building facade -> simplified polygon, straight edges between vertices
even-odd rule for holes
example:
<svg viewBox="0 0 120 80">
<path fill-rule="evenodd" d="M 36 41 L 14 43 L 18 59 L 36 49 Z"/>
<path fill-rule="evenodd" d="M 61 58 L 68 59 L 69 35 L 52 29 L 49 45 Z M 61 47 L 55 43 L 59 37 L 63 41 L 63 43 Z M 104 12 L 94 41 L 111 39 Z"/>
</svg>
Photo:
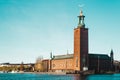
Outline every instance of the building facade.
<svg viewBox="0 0 120 80">
<path fill-rule="evenodd" d="M 73 56 L 73 54 L 69 54 L 65 55 L 60 55 L 54 56 L 52 60 L 51 61 L 51 70 L 54 72 L 62 72 L 73 71 L 74 67 Z"/>
<path fill-rule="evenodd" d="M 99 71 L 103 70 L 104 71 L 109 71 L 111 69 L 110 66 L 112 67 L 113 65 L 113 52 L 111 52 L 110 57 L 108 55 L 102 54 L 88 54 L 88 28 L 85 27 L 84 18 L 86 17 L 82 14 L 84 13 L 81 11 L 79 16 L 78 17 L 79 20 L 77 28 L 74 29 L 74 53 L 72 54 L 61 55 L 57 55 L 52 57 L 52 53 L 51 56 L 51 60 L 49 60 L 48 68 L 50 68 L 47 70 L 54 72 L 73 72 L 78 73 L 82 71 L 90 70 L 94 70 L 99 72 Z"/>
<path fill-rule="evenodd" d="M 50 63 L 49 68 L 49 70 L 54 71 L 61 72 L 59 71 L 67 72 L 65 71 L 72 72 L 76 72 L 83 71 L 85 67 L 86 69 L 88 66 L 88 30 L 89 29 L 85 28 L 84 19 L 85 16 L 84 16 L 82 11 L 81 10 L 79 17 L 78 15 L 79 20 L 77 28 L 74 29 L 74 54 L 60 55 L 55 56 L 51 59 L 49 65 Z"/>
<path fill-rule="evenodd" d="M 106 54 L 95 54 L 91 53 L 93 54 L 89 54 L 89 70 L 94 70 L 95 72 L 99 72 L 104 73 L 102 72 L 112 71 L 111 64 L 111 57 L 110 57 Z"/>
</svg>

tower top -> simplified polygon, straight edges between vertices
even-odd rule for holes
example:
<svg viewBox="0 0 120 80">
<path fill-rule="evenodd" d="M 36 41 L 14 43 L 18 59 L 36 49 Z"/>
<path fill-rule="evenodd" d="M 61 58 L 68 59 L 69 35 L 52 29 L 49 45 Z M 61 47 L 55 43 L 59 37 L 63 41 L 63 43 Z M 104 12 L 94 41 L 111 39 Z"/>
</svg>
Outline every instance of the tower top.
<svg viewBox="0 0 120 80">
<path fill-rule="evenodd" d="M 79 19 L 78 27 L 83 27 L 84 28 L 85 27 L 84 20 L 85 15 L 84 17 L 83 12 L 83 11 L 81 9 L 80 14 L 78 17 Z"/>
<path fill-rule="evenodd" d="M 80 10 L 80 16 L 83 16 L 83 12 L 84 11 Z"/>
</svg>

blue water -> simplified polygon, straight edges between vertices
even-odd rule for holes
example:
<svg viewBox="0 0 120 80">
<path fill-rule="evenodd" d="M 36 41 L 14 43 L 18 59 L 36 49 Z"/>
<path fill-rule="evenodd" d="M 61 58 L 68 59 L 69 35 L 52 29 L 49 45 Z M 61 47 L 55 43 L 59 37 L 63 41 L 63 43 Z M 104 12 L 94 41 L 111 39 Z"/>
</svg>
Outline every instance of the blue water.
<svg viewBox="0 0 120 80">
<path fill-rule="evenodd" d="M 76 76 L 72 75 L 54 75 L 40 74 L 26 74 L 28 73 L 22 74 L 20 74 L 16 73 L 18 74 L 13 73 L 15 74 L 9 73 L 1 73 L 0 76 L 0 80 L 75 80 L 76 78 Z M 79 79 L 78 78 L 78 80 L 79 80 Z"/>
<path fill-rule="evenodd" d="M 86 80 L 120 80 L 120 74 L 113 74 L 107 75 L 108 74 L 104 75 L 93 75 L 87 76 Z"/>
<path fill-rule="evenodd" d="M 26 74 L 22 74 L 18 73 L 20 74 L 16 73 L 18 74 L 6 73 L 0 73 L 0 80 L 120 80 L 120 74 L 106 75 L 90 75 L 85 77 L 81 77 L 77 75 L 54 75 L 40 74 L 30 74 L 24 73 Z"/>
</svg>

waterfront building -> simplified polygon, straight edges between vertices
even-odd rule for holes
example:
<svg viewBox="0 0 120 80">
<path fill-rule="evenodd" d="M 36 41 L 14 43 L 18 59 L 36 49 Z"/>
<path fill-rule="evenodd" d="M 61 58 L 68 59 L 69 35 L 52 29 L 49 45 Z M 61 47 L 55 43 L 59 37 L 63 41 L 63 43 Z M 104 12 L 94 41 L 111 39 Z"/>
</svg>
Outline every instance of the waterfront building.
<svg viewBox="0 0 120 80">
<path fill-rule="evenodd" d="M 103 71 L 107 71 L 111 70 L 111 69 L 113 65 L 113 60 L 114 60 L 113 56 L 113 52 L 112 50 L 110 54 L 111 56 L 106 55 L 108 54 L 89 54 L 88 51 L 89 47 L 88 49 L 88 40 L 89 42 L 88 33 L 88 28 L 85 27 L 84 18 L 86 17 L 84 16 L 82 11 L 80 11 L 80 15 L 78 17 L 79 20 L 77 28 L 74 29 L 74 50 L 73 54 L 59 55 L 52 56 L 52 53 L 50 53 L 50 55 L 51 59 L 47 62 L 46 61 L 46 65 L 47 67 L 45 68 L 49 68 L 49 71 L 56 72 L 67 72 L 78 73 L 82 71 L 93 70 L 97 72 Z"/>
<path fill-rule="evenodd" d="M 36 64 L 32 63 L 25 63 L 27 64 L 21 63 L 23 64 L 15 63 L 1 63 L 0 66 L 0 71 L 10 71 L 14 70 L 19 71 L 34 71 L 34 65 Z"/>
<path fill-rule="evenodd" d="M 110 57 L 106 54 L 95 54 L 91 53 L 93 54 L 89 54 L 89 70 L 94 70 L 96 72 L 102 72 L 111 71 L 112 70 L 111 67 L 111 57 Z"/>
<path fill-rule="evenodd" d="M 57 55 L 52 58 L 53 59 L 49 61 L 51 61 L 51 66 L 50 64 L 51 69 L 50 70 L 52 71 L 59 72 L 63 71 L 61 72 L 65 72 L 70 71 L 68 72 L 73 71 L 74 67 L 74 66 L 73 62 L 74 64 L 73 59 L 73 54 L 68 54 L 66 55 Z"/>
<path fill-rule="evenodd" d="M 43 71 L 46 72 L 50 71 L 48 70 L 49 68 L 49 60 L 47 59 L 43 60 L 42 61 L 44 67 Z"/>
<path fill-rule="evenodd" d="M 73 72 L 73 71 L 77 72 L 82 71 L 86 68 L 87 70 L 88 64 L 88 28 L 85 27 L 84 18 L 86 16 L 84 16 L 82 11 L 81 10 L 79 17 L 78 15 L 79 20 L 77 28 L 74 29 L 74 54 L 61 55 L 57 55 L 52 58 L 50 62 L 50 70 L 53 71 L 58 71 L 56 72 L 62 71 L 66 71 L 64 72 L 68 71 Z"/>
</svg>

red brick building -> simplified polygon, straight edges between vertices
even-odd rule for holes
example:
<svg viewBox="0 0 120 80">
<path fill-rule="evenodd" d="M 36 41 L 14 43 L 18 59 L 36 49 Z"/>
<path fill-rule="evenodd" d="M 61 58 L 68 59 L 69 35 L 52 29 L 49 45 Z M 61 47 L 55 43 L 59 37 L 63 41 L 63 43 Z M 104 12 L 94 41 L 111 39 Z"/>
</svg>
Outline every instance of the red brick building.
<svg viewBox="0 0 120 80">
<path fill-rule="evenodd" d="M 92 54 L 88 54 L 88 28 L 85 27 L 84 18 L 86 16 L 84 16 L 82 11 L 81 10 L 79 17 L 78 15 L 79 21 L 77 28 L 74 29 L 74 52 L 73 54 L 61 55 L 57 55 L 52 57 L 52 54 L 51 56 L 51 60 L 49 60 L 49 71 L 58 72 L 77 72 L 84 71 L 89 69 L 90 70 L 98 70 L 98 68 L 102 70 L 106 70 L 106 71 L 110 69 L 111 68 L 108 68 L 113 63 L 113 55 L 112 53 L 112 57 L 110 57 L 107 55 Z M 99 62 L 100 62 L 99 64 L 105 64 L 103 68 L 103 65 L 99 65 L 98 67 L 98 57 L 99 55 Z"/>
<path fill-rule="evenodd" d="M 78 15 L 79 21 L 77 28 L 74 29 L 74 54 L 60 55 L 55 56 L 51 59 L 49 65 L 50 63 L 49 70 L 54 71 L 59 71 L 57 72 L 62 71 L 83 71 L 83 67 L 84 68 L 88 66 L 88 30 L 89 29 L 85 28 L 84 19 L 85 16 L 83 14 L 81 10 L 79 17 Z"/>
</svg>

